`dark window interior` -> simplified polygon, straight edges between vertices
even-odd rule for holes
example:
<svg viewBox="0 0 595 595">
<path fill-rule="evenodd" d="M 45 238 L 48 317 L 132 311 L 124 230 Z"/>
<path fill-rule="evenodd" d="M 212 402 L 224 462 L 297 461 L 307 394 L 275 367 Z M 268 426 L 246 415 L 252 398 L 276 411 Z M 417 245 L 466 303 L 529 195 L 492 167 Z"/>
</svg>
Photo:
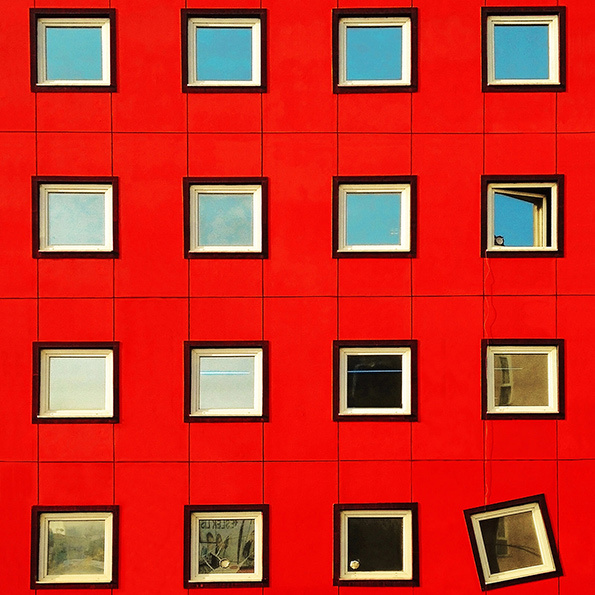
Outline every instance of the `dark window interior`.
<svg viewBox="0 0 595 595">
<path fill-rule="evenodd" d="M 402 408 L 402 355 L 347 355 L 347 408 Z"/>
<path fill-rule="evenodd" d="M 350 517 L 348 521 L 348 550 L 347 571 L 401 571 L 403 567 L 403 519 L 399 517 Z"/>
</svg>

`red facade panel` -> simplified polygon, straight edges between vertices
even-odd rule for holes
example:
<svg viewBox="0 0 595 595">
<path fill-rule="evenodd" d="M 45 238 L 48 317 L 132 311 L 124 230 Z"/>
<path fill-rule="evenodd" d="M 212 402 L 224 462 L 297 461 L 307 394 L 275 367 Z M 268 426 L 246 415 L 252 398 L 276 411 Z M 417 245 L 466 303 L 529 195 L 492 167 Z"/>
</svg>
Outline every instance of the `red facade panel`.
<svg viewBox="0 0 595 595">
<path fill-rule="evenodd" d="M 457 3 L 434 0 L 210 0 L 28 0 L 6 0 L 0 27 L 0 56 L 5 56 L 0 84 L 1 220 L 0 298 L 1 360 L 5 371 L 0 392 L 0 498 L 8 536 L 0 545 L 4 573 L 0 590 L 7 595 L 29 594 L 31 506 L 116 504 L 120 507 L 119 593 L 126 595 L 180 595 L 184 592 L 184 505 L 269 505 L 270 586 L 255 590 L 273 595 L 335 595 L 344 589 L 333 585 L 333 504 L 415 502 L 419 504 L 420 586 L 401 590 L 422 595 L 472 595 L 480 590 L 463 516 L 464 509 L 544 493 L 561 557 L 563 577 L 506 588 L 517 595 L 584 595 L 594 581 L 593 511 L 578 505 L 579 496 L 591 493 L 595 450 L 592 379 L 595 291 L 593 168 L 595 137 L 594 8 L 589 0 L 567 0 L 567 90 L 561 92 L 481 93 L 481 7 L 519 5 L 515 0 L 469 0 Z M 116 10 L 118 76 L 116 93 L 31 93 L 28 9 L 35 8 L 112 8 Z M 416 93 L 332 93 L 332 9 L 412 7 L 419 9 L 419 85 Z M 120 350 L 120 416 L 118 424 L 32 423 L 32 344 L 36 341 L 119 341 Z M 268 88 L 265 93 L 182 93 L 181 9 L 267 9 Z M 33 258 L 31 183 L 34 176 L 118 176 L 120 195 L 118 258 Z M 267 259 L 184 259 L 183 177 L 266 177 L 269 183 Z M 560 257 L 481 258 L 481 175 L 564 174 L 564 255 Z M 416 255 L 410 258 L 333 258 L 332 190 L 334 176 L 417 176 Z M 269 421 L 184 422 L 184 341 L 269 341 Z M 333 421 L 333 344 L 335 340 L 417 340 L 418 421 Z M 565 419 L 482 419 L 481 339 L 548 339 L 564 339 Z M 346 588 L 353 595 L 379 595 L 392 589 L 365 585 Z M 522 6 L 558 6 L 556 0 L 522 0 Z M 64 588 L 54 594 L 82 595 L 89 590 Z M 236 586 L 223 591 L 237 595 L 248 591 Z"/>
</svg>

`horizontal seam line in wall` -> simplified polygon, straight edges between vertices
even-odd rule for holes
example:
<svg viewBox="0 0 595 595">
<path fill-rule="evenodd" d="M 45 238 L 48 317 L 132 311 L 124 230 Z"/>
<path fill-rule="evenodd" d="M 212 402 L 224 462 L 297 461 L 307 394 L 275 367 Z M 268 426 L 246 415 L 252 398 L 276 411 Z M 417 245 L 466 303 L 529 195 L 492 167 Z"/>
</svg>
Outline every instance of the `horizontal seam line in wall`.
<svg viewBox="0 0 595 595">
<path fill-rule="evenodd" d="M 336 295 L 319 294 L 303 295 L 268 295 L 262 296 L 256 295 L 193 295 L 167 296 L 159 295 L 129 296 L 125 295 L 115 296 L 42 296 L 38 298 L 31 296 L 0 296 L 0 300 L 86 300 L 97 300 L 156 299 L 217 299 L 262 299 L 298 299 L 337 298 Z M 480 293 L 476 294 L 414 294 L 413 296 L 404 294 L 375 294 L 367 295 L 345 294 L 339 295 L 339 299 L 349 299 L 408 298 L 446 298 L 469 297 L 516 297 L 520 298 L 529 297 L 595 297 L 595 293 L 533 293 L 503 294 L 493 293 L 484 295 Z"/>
<path fill-rule="evenodd" d="M 147 134 L 157 135 L 164 134 L 184 136 L 188 135 L 249 135 L 260 136 L 261 132 L 254 130 L 231 130 L 221 131 L 197 130 L 188 132 L 182 131 L 173 131 L 145 130 L 141 131 L 126 130 L 122 131 L 114 131 L 112 135 Z M 467 135 L 484 136 L 483 132 L 472 131 L 385 131 L 338 130 L 338 134 L 379 135 L 385 136 L 398 135 L 409 137 L 413 135 Z M 110 130 L 37 130 L 38 135 L 51 134 L 100 134 L 111 135 Z M 485 132 L 485 136 L 496 135 L 556 135 L 555 130 L 547 131 L 528 131 L 493 131 Z M 321 134 L 337 136 L 337 131 L 308 131 L 297 130 L 277 131 L 271 130 L 261 133 L 274 135 L 291 134 Z M 35 130 L 0 130 L 0 134 L 34 134 Z M 595 134 L 595 131 L 558 131 L 558 136 L 562 135 Z"/>
<path fill-rule="evenodd" d="M 189 463 L 210 464 L 266 463 L 336 463 L 338 459 L 274 459 L 224 460 L 207 460 L 191 459 Z M 402 462 L 406 463 L 415 462 L 483 462 L 484 458 L 423 458 L 367 459 L 339 459 L 340 462 Z M 563 458 L 517 458 L 513 459 L 505 458 L 489 458 L 493 462 L 548 462 L 565 461 L 569 462 L 576 461 L 595 461 L 595 457 Z M 115 464 L 134 464 L 188 464 L 188 460 L 140 460 L 116 459 Z M 113 460 L 40 460 L 39 465 L 48 464 L 113 464 Z M 13 463 L 18 464 L 37 464 L 37 460 L 0 460 L 1 464 Z"/>
</svg>

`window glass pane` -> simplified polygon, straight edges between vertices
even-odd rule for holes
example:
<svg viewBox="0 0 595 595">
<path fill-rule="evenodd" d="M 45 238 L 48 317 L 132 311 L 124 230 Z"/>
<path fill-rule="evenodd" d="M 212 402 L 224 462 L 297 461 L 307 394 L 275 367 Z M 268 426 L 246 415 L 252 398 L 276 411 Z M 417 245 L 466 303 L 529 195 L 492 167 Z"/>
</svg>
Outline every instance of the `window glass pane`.
<svg viewBox="0 0 595 595">
<path fill-rule="evenodd" d="M 50 27 L 45 28 L 47 80 L 102 80 L 102 56 L 101 27 Z"/>
<path fill-rule="evenodd" d="M 527 247 L 534 246 L 534 222 L 536 214 L 534 201 L 514 197 L 503 193 L 494 192 L 494 230 L 495 236 L 500 236 L 504 238 L 504 246 L 513 247 Z"/>
<path fill-rule="evenodd" d="M 489 519 L 480 521 L 480 528 L 487 555 L 490 573 L 502 572 L 539 565 L 543 563 L 532 514 L 531 512 L 522 512 L 502 517 Z"/>
<path fill-rule="evenodd" d="M 347 355 L 347 408 L 356 408 L 375 407 L 382 408 L 402 408 L 402 355 Z"/>
<path fill-rule="evenodd" d="M 50 395 L 49 402 L 50 410 L 101 410 L 105 408 L 106 392 L 106 357 L 50 357 L 49 371 L 50 375 Z"/>
<path fill-rule="evenodd" d="M 250 246 L 253 242 L 253 194 L 198 194 L 198 246 Z"/>
<path fill-rule="evenodd" d="M 402 26 L 346 26 L 346 80 L 400 80 L 402 76 Z"/>
<path fill-rule="evenodd" d="M 199 527 L 199 574 L 217 574 L 254 572 L 254 555 L 255 523 L 254 519 L 200 519 L 198 523 Z"/>
<path fill-rule="evenodd" d="M 251 356 L 224 356 L 218 357 L 200 356 L 199 383 L 199 409 L 249 409 L 254 407 L 255 358 Z"/>
<path fill-rule="evenodd" d="M 499 25 L 494 25 L 495 69 L 495 79 L 549 79 L 549 71 L 548 24 L 518 25 Z"/>
<path fill-rule="evenodd" d="M 48 548 L 47 571 L 48 575 L 102 574 L 104 570 L 105 528 L 105 522 L 98 520 L 49 520 L 48 525 Z"/>
<path fill-rule="evenodd" d="M 548 354 L 513 354 L 505 356 L 496 356 L 495 361 L 495 398 L 496 406 L 548 406 Z"/>
<path fill-rule="evenodd" d="M 198 81 L 252 81 L 252 27 L 197 27 L 196 34 L 197 62 L 197 71 L 196 75 Z"/>
<path fill-rule="evenodd" d="M 403 519 L 399 517 L 350 517 L 348 523 L 347 571 L 403 571 Z"/>
<path fill-rule="evenodd" d="M 391 193 L 356 193 L 348 192 L 346 196 L 346 211 L 347 215 L 346 230 L 346 245 L 401 245 L 401 194 L 397 192 Z"/>
<path fill-rule="evenodd" d="M 49 219 L 49 245 L 92 245 L 101 246 L 105 244 L 105 195 L 101 193 L 68 193 L 48 192 Z"/>
</svg>

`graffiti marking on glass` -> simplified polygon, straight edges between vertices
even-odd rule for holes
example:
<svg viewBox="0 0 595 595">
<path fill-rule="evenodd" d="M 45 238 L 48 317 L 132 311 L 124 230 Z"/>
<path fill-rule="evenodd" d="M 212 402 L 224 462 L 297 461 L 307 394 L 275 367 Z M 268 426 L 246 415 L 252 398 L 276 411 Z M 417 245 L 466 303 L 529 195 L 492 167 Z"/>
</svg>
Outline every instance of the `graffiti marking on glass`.
<svg viewBox="0 0 595 595">
<path fill-rule="evenodd" d="M 201 519 L 199 523 L 199 574 L 224 573 L 254 573 L 255 565 L 254 555 L 255 523 L 254 519 Z"/>
</svg>

